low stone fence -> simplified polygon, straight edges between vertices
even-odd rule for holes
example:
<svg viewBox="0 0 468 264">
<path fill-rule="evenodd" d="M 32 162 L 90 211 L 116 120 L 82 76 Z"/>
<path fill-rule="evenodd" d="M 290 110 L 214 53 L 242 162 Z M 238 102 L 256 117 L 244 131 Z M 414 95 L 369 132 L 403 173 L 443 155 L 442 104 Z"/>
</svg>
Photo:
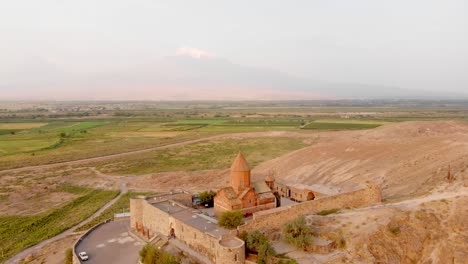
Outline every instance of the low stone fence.
<svg viewBox="0 0 468 264">
<path fill-rule="evenodd" d="M 76 249 L 83 239 L 96 229 L 102 225 L 110 222 L 111 221 L 113 220 L 109 219 L 99 223 L 88 230 L 74 243 L 73 248 L 73 264 L 80 264 L 81 262 L 77 254 Z"/>
<path fill-rule="evenodd" d="M 324 210 L 365 207 L 374 204 L 380 203 L 382 199 L 380 186 L 370 185 L 365 188 L 356 191 L 329 196 L 327 196 L 314 200 L 292 205 L 254 213 L 253 215 L 253 219 L 238 227 L 238 232 L 247 231 L 260 230 L 266 232 L 280 230 L 285 223 L 301 215 L 314 214 Z"/>
</svg>

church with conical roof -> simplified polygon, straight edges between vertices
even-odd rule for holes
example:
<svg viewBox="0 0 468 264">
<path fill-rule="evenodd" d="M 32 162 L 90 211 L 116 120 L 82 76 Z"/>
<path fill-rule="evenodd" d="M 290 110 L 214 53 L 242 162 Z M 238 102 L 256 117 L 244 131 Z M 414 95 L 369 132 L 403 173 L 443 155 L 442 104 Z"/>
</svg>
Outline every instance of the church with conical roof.
<svg viewBox="0 0 468 264">
<path fill-rule="evenodd" d="M 255 212 L 269 209 L 277 207 L 279 204 L 279 197 L 276 197 L 268 184 L 264 181 L 251 183 L 251 170 L 243 154 L 239 152 L 230 169 L 230 185 L 219 190 L 218 191 L 214 199 L 214 211 L 216 216 L 218 216 L 225 211 L 242 211 L 245 215 L 249 215 Z"/>
</svg>

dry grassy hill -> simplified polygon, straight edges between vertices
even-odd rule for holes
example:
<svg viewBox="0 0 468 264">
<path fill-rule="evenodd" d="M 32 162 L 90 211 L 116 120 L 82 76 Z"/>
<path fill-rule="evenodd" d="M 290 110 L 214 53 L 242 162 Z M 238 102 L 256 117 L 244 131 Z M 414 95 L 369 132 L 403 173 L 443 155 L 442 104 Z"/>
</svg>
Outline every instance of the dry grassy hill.
<svg viewBox="0 0 468 264">
<path fill-rule="evenodd" d="M 381 184 L 385 199 L 401 198 L 426 193 L 445 179 L 450 164 L 452 173 L 456 178 L 463 178 L 467 176 L 468 161 L 468 123 L 460 121 L 436 121 L 434 122 L 408 122 L 389 125 L 366 131 L 332 132 L 317 133 L 315 144 L 261 164 L 254 169 L 253 173 L 258 180 L 273 171 L 278 179 L 307 184 L 324 184 L 341 188 L 344 191 L 352 189 L 366 182 L 371 181 Z"/>
<path fill-rule="evenodd" d="M 355 188 L 369 181 L 382 185 L 385 202 L 380 205 L 359 209 L 340 209 L 339 213 L 326 216 L 311 215 L 307 216 L 316 233 L 321 237 L 339 241 L 341 247 L 328 255 L 306 253 L 298 250 L 287 254 L 302 263 L 338 263 L 466 263 L 468 248 L 466 242 L 468 238 L 466 218 L 468 213 L 466 206 L 468 199 L 468 123 L 457 121 L 439 121 L 435 122 L 408 122 L 384 126 L 376 129 L 362 131 L 318 133 L 313 145 L 258 165 L 252 174 L 259 180 L 272 171 L 276 172 L 276 178 L 298 183 L 331 185 L 345 191 Z M 449 164 L 455 180 L 448 183 L 447 176 Z"/>
</svg>

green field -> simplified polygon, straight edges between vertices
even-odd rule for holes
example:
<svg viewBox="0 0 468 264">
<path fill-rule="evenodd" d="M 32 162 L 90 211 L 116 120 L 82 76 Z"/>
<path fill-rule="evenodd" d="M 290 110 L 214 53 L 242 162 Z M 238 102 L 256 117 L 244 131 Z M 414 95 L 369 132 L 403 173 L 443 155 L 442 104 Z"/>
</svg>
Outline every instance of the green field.
<svg viewBox="0 0 468 264">
<path fill-rule="evenodd" d="M 181 125 L 217 125 L 222 124 L 226 121 L 222 119 L 187 119 L 185 120 L 179 120 L 174 124 Z"/>
<path fill-rule="evenodd" d="M 150 120 L 113 120 L 109 119 L 101 121 L 52 121 L 45 125 L 36 127 L 13 134 L 9 132 L 5 134 L 0 134 L 0 170 L 11 168 L 60 162 L 120 153 L 163 145 L 197 138 L 226 133 L 300 130 L 299 123 L 295 121 L 268 121 L 263 119 L 258 121 L 220 120 L 190 120 L 160 123 Z"/>
<path fill-rule="evenodd" d="M 130 203 L 130 198 L 135 196 L 142 195 L 150 195 L 155 193 L 141 192 L 129 192 L 124 194 L 113 204 L 113 205 L 104 211 L 97 217 L 88 223 L 77 229 L 75 230 L 78 231 L 82 231 L 87 230 L 95 225 L 108 219 L 114 219 L 114 214 L 118 213 L 127 212 L 129 211 Z"/>
<path fill-rule="evenodd" d="M 252 137 L 213 140 L 81 164 L 13 172 L 0 173 L 0 203 L 14 206 L 13 197 L 19 193 L 29 191 L 33 194 L 17 203 L 40 207 L 39 214 L 5 216 L 0 213 L 0 263 L 22 249 L 55 235 L 75 225 L 103 206 L 107 202 L 117 195 L 118 191 L 103 191 L 62 184 L 66 182 L 91 186 L 97 182 L 111 186 L 114 178 L 98 177 L 93 167 L 106 174 L 123 175 L 137 175 L 156 172 L 204 170 L 209 169 L 227 169 L 239 150 L 243 152 L 251 167 L 309 145 L 317 131 L 327 131 L 368 129 L 403 121 L 440 120 L 468 120 L 468 102 L 423 101 L 345 101 L 237 102 L 21 102 L 0 102 L 0 170 L 36 165 L 50 164 L 145 149 L 189 140 L 230 133 L 293 131 L 295 135 L 308 134 L 308 140 L 298 137 L 267 137 L 263 134 L 251 134 Z M 83 230 L 128 208 L 129 197 L 137 193 L 124 194 L 113 206 L 79 230 Z M 59 205 L 51 199 L 49 203 L 34 203 L 39 196 L 46 200 L 53 191 L 74 193 Z"/>
<path fill-rule="evenodd" d="M 41 126 L 30 125 L 30 129 L 26 130 L 26 129 L 21 130 L 14 133 L 0 133 L 0 156 L 6 156 L 19 153 L 31 153 L 56 148 L 68 141 L 79 139 L 89 129 L 105 124 L 104 122 L 58 122 L 46 125 L 42 123 L 37 123 Z M 10 125 L 7 123 L 0 123 L 0 127 L 3 126 Z"/>
<path fill-rule="evenodd" d="M 90 164 L 88 166 L 96 166 L 98 170 L 104 173 L 115 174 L 142 174 L 155 172 L 174 171 L 189 171 L 211 169 L 221 169 L 228 168 L 237 153 L 241 151 L 246 155 L 249 163 L 252 167 L 261 162 L 272 159 L 289 152 L 306 146 L 301 138 L 292 138 L 280 137 L 270 138 L 267 137 L 263 138 L 235 139 L 229 139 L 198 143 L 162 150 L 157 150 L 146 153 L 141 153 L 137 155 L 132 155 Z"/>
<path fill-rule="evenodd" d="M 47 125 L 47 123 L 35 122 L 13 122 L 9 122 L 7 123 L 1 123 L 0 126 L 0 130 L 6 130 L 10 129 L 19 130 L 30 129 L 40 127 Z"/>
<path fill-rule="evenodd" d="M 129 136 L 124 133 L 138 131 L 142 130 L 147 131 L 164 131 L 165 127 L 157 127 L 154 122 L 126 121 L 91 122 L 70 122 L 56 121 L 42 127 L 20 132 L 14 135 L 10 134 L 0 135 L 0 169 L 19 167 L 34 165 L 53 163 L 112 154 L 152 147 L 172 142 L 175 142 L 186 139 L 199 137 L 197 133 L 190 134 L 182 133 L 176 137 L 148 137 L 143 135 L 139 136 Z"/>
<path fill-rule="evenodd" d="M 362 123 L 352 122 L 348 123 L 342 122 L 311 122 L 304 126 L 303 129 L 324 130 L 347 130 L 366 129 L 370 129 L 375 128 L 381 126 L 381 124 L 373 123 Z"/>
<path fill-rule="evenodd" d="M 373 102 L 345 100 L 340 101 L 242 102 L 71 102 L 26 104 L 21 109 L 21 103 L 16 104 L 6 103 L 0 114 L 0 170 L 5 169 L 75 160 L 107 155 L 154 147 L 167 144 L 219 134 L 230 133 L 277 131 L 300 131 L 304 133 L 313 133 L 318 130 L 343 130 L 370 129 L 389 123 L 418 120 L 446 120 L 450 119 L 467 120 L 468 108 L 466 102 L 432 101 L 423 102 L 413 101 L 403 101 Z"/>
<path fill-rule="evenodd" d="M 110 191 L 96 190 L 72 186 L 62 186 L 59 191 L 66 191 L 82 195 L 62 207 L 45 212 L 38 215 L 30 216 L 0 216 L 0 251 L 3 253 L 0 256 L 0 263 L 23 249 L 33 246 L 41 241 L 54 236 L 62 232 L 84 220 L 95 212 L 119 193 L 118 191 Z"/>
</svg>

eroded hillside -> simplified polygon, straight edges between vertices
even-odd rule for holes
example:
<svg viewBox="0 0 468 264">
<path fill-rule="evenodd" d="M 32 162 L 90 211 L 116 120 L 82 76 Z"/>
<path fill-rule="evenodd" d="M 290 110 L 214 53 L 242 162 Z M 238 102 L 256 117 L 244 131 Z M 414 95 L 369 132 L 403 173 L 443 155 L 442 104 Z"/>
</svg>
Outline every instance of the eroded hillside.
<svg viewBox="0 0 468 264">
<path fill-rule="evenodd" d="M 275 177 L 280 180 L 308 184 L 322 184 L 338 188 L 342 191 L 348 191 L 369 182 L 375 182 L 382 187 L 384 200 L 383 204 L 360 209 L 340 208 L 338 213 L 326 216 L 307 215 L 308 222 L 313 226 L 317 236 L 335 241 L 338 248 L 329 254 L 312 254 L 297 250 L 287 253 L 301 263 L 362 263 L 464 263 L 468 256 L 467 208 L 468 198 L 468 123 L 457 121 L 438 121 L 436 122 L 410 122 L 388 125 L 376 129 L 361 131 L 318 133 L 314 140 L 314 144 L 283 156 L 263 163 L 256 167 L 253 174 L 259 179 L 270 173 L 275 173 Z M 447 177 L 449 171 L 453 178 L 449 181 Z"/>
<path fill-rule="evenodd" d="M 451 168 L 451 173 L 457 178 L 466 178 L 468 174 L 468 123 L 460 121 L 439 121 L 435 122 L 409 122 L 383 126 L 379 128 L 363 131 L 338 132 L 318 133 L 311 146 L 290 153 L 279 158 L 262 163 L 254 169 L 253 174 L 259 179 L 273 171 L 278 179 L 294 182 L 309 184 L 323 184 L 337 187 L 345 191 L 367 182 L 372 181 L 382 186 L 384 198 L 392 200 L 409 197 L 426 193 L 445 180 L 448 172 L 449 164 Z"/>
<path fill-rule="evenodd" d="M 326 216 L 311 215 L 307 217 L 317 236 L 336 241 L 338 248 L 328 255 L 310 254 L 297 250 L 287 254 L 296 259 L 301 263 L 323 263 L 460 263 L 464 263 L 468 256 L 468 250 L 466 242 L 468 238 L 467 226 L 468 210 L 466 206 L 468 199 L 468 188 L 459 180 L 451 183 L 444 183 L 429 194 L 417 198 L 396 202 L 387 203 L 362 209 L 342 209 L 338 213 Z"/>
</svg>

